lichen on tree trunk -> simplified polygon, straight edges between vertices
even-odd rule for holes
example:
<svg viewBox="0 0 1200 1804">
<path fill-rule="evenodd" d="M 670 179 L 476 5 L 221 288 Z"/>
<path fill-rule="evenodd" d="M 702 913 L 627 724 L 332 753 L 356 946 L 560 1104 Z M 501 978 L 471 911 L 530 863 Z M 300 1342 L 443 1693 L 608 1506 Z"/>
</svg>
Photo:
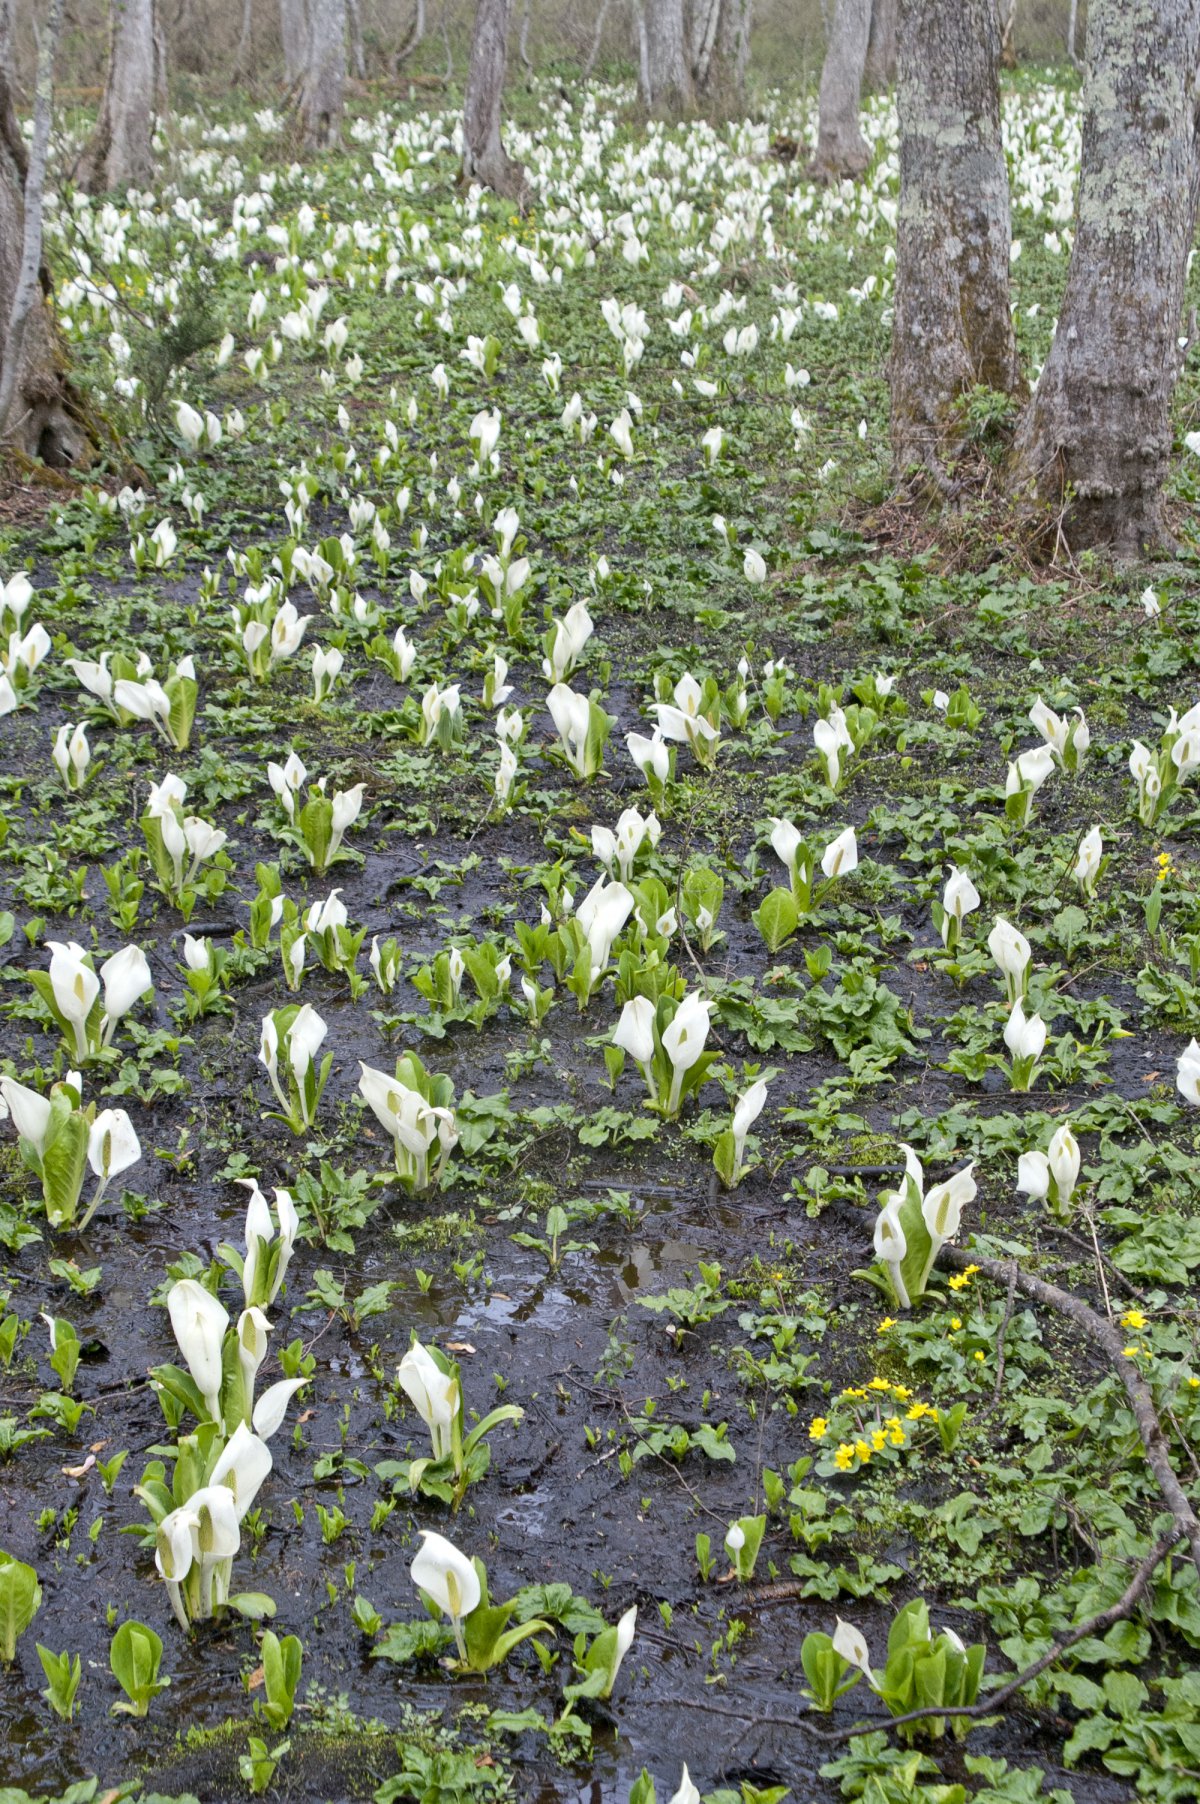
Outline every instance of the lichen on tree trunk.
<svg viewBox="0 0 1200 1804">
<path fill-rule="evenodd" d="M 811 171 L 815 176 L 838 180 L 863 174 L 870 160 L 870 150 L 860 126 L 860 98 L 872 16 L 872 0 L 837 0 L 822 70 L 819 94 L 818 140 Z"/>
<path fill-rule="evenodd" d="M 346 68 L 346 0 L 308 0 L 304 72 L 300 91 L 299 108 L 305 147 L 312 150 L 333 148 L 340 140 Z"/>
<path fill-rule="evenodd" d="M 695 96 L 684 11 L 683 0 L 642 0 L 639 12 L 639 30 L 642 35 L 639 99 L 646 112 L 654 117 L 673 118 L 693 112 Z"/>
<path fill-rule="evenodd" d="M 463 175 L 467 180 L 477 182 L 519 202 L 527 190 L 524 167 L 505 152 L 501 134 L 502 99 L 507 67 L 507 50 L 512 0 L 478 0 L 472 41 L 463 126 Z"/>
<path fill-rule="evenodd" d="M 994 0 L 907 0 L 901 9 L 897 96 L 900 126 L 900 180 L 892 350 L 889 359 L 892 454 L 897 475 L 918 466 L 940 478 L 943 454 L 956 429 L 956 401 L 975 384 L 1016 395 L 1022 387 L 1010 312 L 1009 273 L 1011 235 L 1009 189 L 1001 138 L 998 75 L 998 34 Z"/>
<path fill-rule="evenodd" d="M 1073 247 L 1058 325 L 1038 385 L 1018 428 L 1012 460 L 1013 488 L 1068 507 L 1063 528 L 1072 547 L 1108 545 L 1128 555 L 1168 541 L 1162 499 L 1172 445 L 1170 408 L 1180 364 L 1178 348 L 1187 260 L 1195 232 L 1198 187 L 1196 71 L 1200 52 L 1200 0 L 1092 0 L 1088 10 L 1080 185 Z"/>
<path fill-rule="evenodd" d="M 111 0 L 111 43 L 105 85 L 96 126 L 82 157 L 78 177 L 79 185 L 91 193 L 149 187 L 154 177 L 152 142 L 157 110 L 165 93 L 165 46 L 154 0 Z"/>
</svg>

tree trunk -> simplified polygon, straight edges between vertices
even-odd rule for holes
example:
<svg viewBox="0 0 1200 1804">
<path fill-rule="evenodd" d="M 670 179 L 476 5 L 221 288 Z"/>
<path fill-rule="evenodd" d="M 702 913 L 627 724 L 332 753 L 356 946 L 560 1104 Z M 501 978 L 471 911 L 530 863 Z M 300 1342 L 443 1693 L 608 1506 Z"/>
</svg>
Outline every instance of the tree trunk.
<svg viewBox="0 0 1200 1804">
<path fill-rule="evenodd" d="M 41 256 L 42 204 L 50 124 L 54 54 L 61 24 L 62 0 L 55 0 L 43 33 L 37 76 L 33 144 L 28 153 L 13 106 L 11 58 L 0 61 L 0 329 L 4 333 L 0 356 L 0 437 L 28 458 L 40 458 L 49 466 L 61 468 L 86 460 L 90 446 L 76 398 L 65 375 L 65 359 L 54 328 L 50 304 L 51 282 Z"/>
<path fill-rule="evenodd" d="M 303 79 L 307 65 L 308 21 L 306 0 L 280 0 L 280 24 L 286 82 L 290 89 Z"/>
<path fill-rule="evenodd" d="M 1200 0 L 1089 0 L 1080 177 L 1074 242 L 1058 324 L 1037 388 L 1019 427 L 1014 450 L 1015 481 L 1055 503 L 1067 500 L 1066 530 L 1072 546 L 1111 545 L 1124 555 L 1167 542 L 1162 498 L 1172 444 L 1170 407 L 1180 365 L 1178 348 L 1187 260 L 1194 236 L 1200 179 L 1195 78 L 1200 55 Z"/>
<path fill-rule="evenodd" d="M 357 80 L 366 81 L 366 67 L 359 0 L 345 0 L 352 66 Z"/>
<path fill-rule="evenodd" d="M 528 39 L 531 22 L 531 0 L 524 0 L 524 5 L 519 40 L 519 58 L 525 70 L 532 70 L 533 66 L 528 51 Z"/>
<path fill-rule="evenodd" d="M 331 148 L 339 143 L 346 68 L 346 0 L 308 0 L 308 26 L 305 66 L 299 104 L 305 147 L 310 150 Z"/>
<path fill-rule="evenodd" d="M 590 79 L 599 53 L 611 0 L 602 0 L 597 12 L 591 46 L 584 67 L 584 79 Z"/>
<path fill-rule="evenodd" d="M 405 40 L 395 54 L 393 61 L 393 71 L 398 72 L 401 66 L 418 47 L 424 39 L 426 26 L 426 7 L 425 0 L 416 0 L 413 20 Z"/>
<path fill-rule="evenodd" d="M 897 53 L 897 24 L 898 0 L 873 0 L 864 74 L 865 85 L 872 91 L 881 92 L 890 89 L 895 80 Z"/>
<path fill-rule="evenodd" d="M 746 69 L 748 64 L 752 0 L 694 0 L 692 24 L 692 59 L 695 90 L 704 112 L 710 118 L 733 117 L 744 110 Z"/>
<path fill-rule="evenodd" d="M 897 475 L 916 463 L 940 478 L 942 450 L 953 436 L 957 398 L 977 384 L 1011 395 L 1022 387 L 1009 306 L 1010 202 L 1000 123 L 997 20 L 993 0 L 904 0 L 899 35 L 898 88 L 900 179 L 892 349 L 889 364 L 892 454 Z"/>
<path fill-rule="evenodd" d="M 1015 43 L 1014 39 L 1017 5 L 1017 0 L 997 0 L 997 5 L 1000 41 L 1000 62 L 1004 68 L 1015 68 L 1016 62 Z"/>
<path fill-rule="evenodd" d="M 242 16 L 237 49 L 235 59 L 235 67 L 239 76 L 244 76 L 250 70 L 253 23 L 253 0 L 242 0 Z"/>
<path fill-rule="evenodd" d="M 1066 46 L 1068 58 L 1074 68 L 1080 68 L 1077 47 L 1078 0 L 1070 0 L 1069 7 L 1066 41 Z"/>
<path fill-rule="evenodd" d="M 651 86 L 648 40 L 645 11 L 642 0 L 632 0 L 632 8 L 638 52 L 638 93 L 643 99 L 650 94 Z"/>
<path fill-rule="evenodd" d="M 859 176 L 865 171 L 871 156 L 859 124 L 860 95 L 870 31 L 872 8 L 871 0 L 838 0 L 824 60 L 819 93 L 818 139 L 812 173 L 830 179 Z"/>
<path fill-rule="evenodd" d="M 692 111 L 695 99 L 684 17 L 683 0 L 643 0 L 641 19 L 644 24 L 644 54 L 640 99 L 646 111 L 655 117 L 672 117 Z"/>
<path fill-rule="evenodd" d="M 497 193 L 519 200 L 527 188 L 524 167 L 508 157 L 501 139 L 501 116 L 512 0 L 477 0 L 468 76 L 463 131 L 463 178 L 491 188 Z"/>
<path fill-rule="evenodd" d="M 111 29 L 110 52 L 105 88 L 95 129 L 83 156 L 79 176 L 79 185 L 91 193 L 149 187 L 154 177 L 152 142 L 156 110 L 164 87 L 163 41 L 156 14 L 155 0 L 111 0 Z"/>
</svg>

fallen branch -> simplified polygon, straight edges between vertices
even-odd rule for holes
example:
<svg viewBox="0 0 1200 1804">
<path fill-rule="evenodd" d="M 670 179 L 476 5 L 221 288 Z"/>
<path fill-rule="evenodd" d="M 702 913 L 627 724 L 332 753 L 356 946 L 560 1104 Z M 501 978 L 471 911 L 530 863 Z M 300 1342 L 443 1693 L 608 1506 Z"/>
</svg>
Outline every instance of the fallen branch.
<svg viewBox="0 0 1200 1804">
<path fill-rule="evenodd" d="M 1044 1654 L 989 1695 L 968 1706 L 932 1706 L 895 1716 L 874 1716 L 837 1730 L 816 1729 L 810 1717 L 785 1717 L 769 1714 L 755 1715 L 747 1727 L 773 1726 L 810 1734 L 814 1739 L 829 1743 L 841 1743 L 880 1729 L 889 1730 L 934 1717 L 972 1721 L 988 1718 L 1080 1642 L 1103 1633 L 1131 1615 L 1158 1566 L 1186 1535 L 1174 1527 L 1139 1563 L 1119 1600 L 1076 1626 Z M 744 1712 L 720 1711 L 706 1699 L 701 1706 L 716 1714 L 745 1716 Z M 677 1699 L 671 1702 L 687 1708 L 689 1700 Z"/>
<path fill-rule="evenodd" d="M 1012 1259 L 1009 1263 L 1008 1288 L 1005 1312 L 998 1338 L 996 1372 L 992 1398 L 984 1413 L 989 1414 L 998 1407 L 1002 1393 L 1005 1369 L 1007 1336 L 1014 1306 L 1017 1283 L 1017 1263 Z"/>
<path fill-rule="evenodd" d="M 1175 1539 L 1187 1539 L 1193 1560 L 1200 1575 L 1200 1522 L 1171 1463 L 1169 1449 L 1150 1390 L 1132 1359 L 1125 1357 L 1122 1338 L 1114 1325 L 1076 1295 L 1032 1276 L 1014 1265 L 1017 1287 L 1027 1298 L 1043 1304 L 1074 1322 L 1097 1348 L 1106 1355 L 1123 1384 L 1143 1445 L 1146 1458 L 1176 1525 Z M 968 1254 L 950 1246 L 942 1246 L 940 1262 L 961 1271 L 970 1265 L 1002 1287 L 1009 1282 L 1009 1263 Z"/>
<path fill-rule="evenodd" d="M 1174 1527 L 1140 1562 L 1126 1589 L 1115 1603 L 1077 1626 L 1040 1658 L 986 1697 L 969 1706 L 929 1707 L 886 1719 L 871 1719 L 871 1725 L 892 1728 L 935 1716 L 970 1720 L 988 1717 L 1081 1641 L 1100 1634 L 1131 1614 L 1154 1572 L 1168 1554 L 1185 1536 Z M 831 1734 L 830 1739 L 840 1741 L 865 1732 L 862 1728 L 852 1728 Z"/>
</svg>

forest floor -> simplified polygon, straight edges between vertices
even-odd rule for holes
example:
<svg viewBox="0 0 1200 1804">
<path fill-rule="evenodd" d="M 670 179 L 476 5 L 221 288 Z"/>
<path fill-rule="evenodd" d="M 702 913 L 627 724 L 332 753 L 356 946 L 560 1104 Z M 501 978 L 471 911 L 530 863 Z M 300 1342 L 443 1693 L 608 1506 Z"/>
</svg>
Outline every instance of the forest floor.
<svg viewBox="0 0 1200 1804">
<path fill-rule="evenodd" d="M 51 214 L 58 301 L 82 380 L 119 420 L 141 483 L 107 477 L 34 508 L 13 493 L 0 521 L 0 577 L 25 569 L 50 642 L 0 736 L 1 1068 L 40 1093 L 78 1064 L 28 972 L 48 970 L 48 942 L 147 952 L 154 986 L 82 1072 L 82 1103 L 127 1110 L 142 1148 L 86 1228 L 50 1225 L 10 1121 L 0 1128 L 0 1549 L 37 1570 L 41 1603 L 0 1680 L 0 1797 L 192 1796 L 207 1804 L 265 1789 L 281 1800 L 567 1800 L 672 1797 L 683 1765 L 709 1801 L 1200 1798 L 1200 1596 L 1183 1551 L 1162 1562 L 1131 1618 L 1080 1644 L 985 1724 L 906 1745 L 864 1681 L 824 1713 L 809 1706 L 801 1643 L 853 1621 L 882 1676 L 896 1613 L 923 1598 L 934 1627 L 986 1648 L 983 1694 L 1117 1597 L 1165 1524 L 1120 1377 L 1068 1321 L 983 1278 L 938 1270 L 909 1310 L 866 1280 L 880 1198 L 904 1183 L 907 1144 L 932 1185 L 974 1164 L 957 1244 L 1068 1288 L 1118 1325 L 1160 1411 L 1172 1462 L 1194 1494 L 1200 1466 L 1200 1166 L 1176 1062 L 1200 1024 L 1200 792 L 1185 781 L 1146 825 L 1127 761 L 1200 699 L 1198 557 L 1130 574 L 1087 559 L 1039 568 L 987 501 L 936 526 L 889 503 L 884 384 L 895 180 L 893 118 L 870 113 L 875 162 L 862 186 L 815 190 L 770 145 L 811 131 L 810 102 L 775 95 L 754 128 L 634 129 L 618 89 L 526 94 L 513 138 L 543 196 L 528 219 L 457 188 L 451 110 L 366 113 L 338 157 L 294 164 L 275 115 L 177 122 L 160 192 L 137 207 L 81 202 Z M 172 1281 L 201 1280 L 237 1318 L 242 1288 L 220 1245 L 241 1245 L 247 1178 L 291 1192 L 301 1220 L 262 1378 L 309 1377 L 270 1444 L 273 1468 L 241 1528 L 234 1589 L 270 1596 L 274 1631 L 304 1644 L 290 1726 L 265 1721 L 260 1626 L 229 1610 L 182 1632 L 158 1574 L 142 1486 L 194 1424 L 148 1374 L 181 1358 L 163 1305 Z M 1005 100 L 1014 185 L 1016 317 L 1027 368 L 1044 356 L 1061 282 L 1077 129 L 1073 94 L 1030 79 Z M 491 1596 L 549 1624 L 488 1673 L 455 1670 L 409 1576 L 421 1529 L 485 1561 Z M 430 1444 L 395 1375 L 413 1334 L 459 1364 L 468 1418 L 515 1403 L 456 1513 L 407 1469 Z M 452 1086 L 458 1140 L 438 1183 L 406 1190 L 357 1079 L 411 1051 Z M 610 1044 L 624 1002 L 687 995 L 710 1004 L 709 1069 L 675 1121 L 646 1109 L 643 1077 Z M 195 661 L 196 717 L 183 747 L 86 696 L 67 660 Z M 591 829 L 653 805 L 662 830 L 633 859 L 633 908 L 594 983 L 575 912 L 602 872 Z M 302 1002 L 320 1013 L 332 1067 L 313 1120 L 291 1131 L 258 1056 L 264 1016 Z M 566 681 L 612 719 L 598 772 L 576 780 L 545 707 L 556 622 L 582 601 L 595 625 Z M 317 876 L 266 775 L 292 751 L 333 792 L 364 788 L 339 861 Z M 173 898 L 147 843 L 149 790 L 171 772 L 226 842 Z M 986 942 L 1001 917 L 1032 947 L 1026 1008 L 1048 1031 L 1029 1091 L 1012 1089 L 1004 985 Z M 689 675 L 716 737 L 706 763 L 683 741 L 652 793 L 625 746 Z M 1079 770 L 1054 769 L 1020 821 L 1005 795 L 1008 761 L 1041 741 L 1027 716 L 1036 700 L 1091 729 Z M 156 1631 L 169 1684 L 142 1717 L 113 1714 L 112 1631 L 128 1618 Z M 1067 1221 L 1016 1188 L 1018 1161 L 1069 1122 L 1083 1158 Z M 790 820 L 816 854 L 853 826 L 858 864 L 793 907 L 772 832 Z M 609 1698 L 563 1701 L 590 1638 L 636 1604 L 636 1632 Z M 270 628 L 286 594 L 309 622 L 300 649 L 255 675 L 241 636 L 252 617 Z M 1175 513 L 1185 540 L 1196 495 L 1194 371 L 1180 385 Z M 282 955 L 333 888 L 347 915 L 289 988 Z M 507 809 L 497 803 L 496 655 L 522 735 Z M 948 951 L 933 916 L 952 866 L 969 872 L 981 901 Z M 733 1104 L 760 1077 L 769 1085 L 736 1187 L 725 1182 Z M 51 1710 L 36 1645 L 82 1657 L 72 1721 Z M 58 728 L 85 720 L 93 763 L 71 791 L 50 762 Z M 981 396 L 965 408 L 980 467 L 994 469 L 1006 422 Z M 841 709 L 848 736 L 832 788 L 812 733 Z M 1107 858 L 1089 895 L 1071 875 L 1092 826 Z M 177 402 L 223 423 L 219 443 L 189 447 Z M 495 469 L 470 440 L 477 413 L 499 411 Z M 723 1543 L 734 1521 L 761 1547 L 742 1578 Z M 344 656 L 331 693 L 314 700 L 314 647 Z M 212 989 L 185 963 L 184 934 L 210 943 Z M 367 962 L 374 941 L 398 962 L 386 991 Z M 398 626 L 416 649 L 404 681 L 393 673 Z M 166 519 L 178 542 L 157 568 L 152 530 Z"/>
</svg>

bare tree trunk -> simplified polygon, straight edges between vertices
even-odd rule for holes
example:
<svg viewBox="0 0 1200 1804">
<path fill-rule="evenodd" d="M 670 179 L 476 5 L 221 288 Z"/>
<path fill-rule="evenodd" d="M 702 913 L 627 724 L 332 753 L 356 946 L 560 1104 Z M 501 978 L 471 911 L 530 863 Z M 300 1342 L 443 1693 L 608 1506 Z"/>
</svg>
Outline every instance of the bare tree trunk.
<svg viewBox="0 0 1200 1804">
<path fill-rule="evenodd" d="M 697 95 L 708 117 L 731 117 L 743 111 L 745 98 L 745 76 L 748 63 L 752 0 L 694 0 L 693 20 L 693 75 Z"/>
<path fill-rule="evenodd" d="M 683 0 L 643 0 L 640 17 L 644 23 L 645 47 L 640 98 L 646 111 L 657 117 L 672 117 L 692 110 L 695 98 L 685 27 Z"/>
<path fill-rule="evenodd" d="M 524 167 L 508 157 L 501 138 L 501 116 L 512 0 L 477 0 L 464 115 L 463 176 L 506 196 L 519 200 L 527 187 Z"/>
<path fill-rule="evenodd" d="M 32 144 L 28 153 L 13 106 L 11 37 L 0 70 L 0 321 L 4 334 L 0 357 L 0 438 L 29 458 L 39 457 L 52 467 L 65 467 L 84 459 L 89 447 L 64 370 L 64 360 L 50 312 L 51 283 L 42 259 L 42 209 L 51 119 L 54 59 L 61 27 L 64 0 L 52 0 L 39 45 Z"/>
<path fill-rule="evenodd" d="M 1079 68 L 1080 64 L 1077 49 L 1078 0 L 1070 0 L 1066 40 L 1066 47 L 1069 60 L 1075 68 Z"/>
<path fill-rule="evenodd" d="M 345 0 L 352 66 L 357 80 L 366 81 L 366 69 L 359 0 Z"/>
<path fill-rule="evenodd" d="M 111 0 L 111 35 L 108 71 L 96 127 L 82 158 L 78 177 L 80 186 L 92 193 L 150 186 L 154 173 L 152 142 L 156 110 L 164 85 L 163 47 L 154 0 Z"/>
<path fill-rule="evenodd" d="M 12 39 L 14 23 L 14 13 L 13 0 L 0 0 L 0 68 L 7 70 L 12 69 Z"/>
<path fill-rule="evenodd" d="M 243 0 L 241 25 L 235 59 L 235 66 L 239 75 L 244 75 L 249 71 L 252 39 L 253 15 L 253 0 Z"/>
<path fill-rule="evenodd" d="M 448 81 L 453 78 L 454 64 L 452 45 L 449 31 L 448 18 L 450 0 L 443 0 L 440 15 L 440 25 L 446 56 L 445 80 Z"/>
<path fill-rule="evenodd" d="M 1017 0 L 997 0 L 997 5 L 1000 39 L 1000 62 L 1004 68 L 1013 68 L 1016 64 L 1014 36 L 1017 6 Z"/>
<path fill-rule="evenodd" d="M 1197 128 L 1196 70 L 1200 61 L 1200 0 L 1089 0 L 1081 162 L 1075 237 L 1056 334 L 1014 445 L 1015 480 L 1053 502 L 1066 499 L 1066 531 L 1072 546 L 1111 545 L 1124 555 L 1168 542 L 1162 497 L 1172 445 L 1170 406 L 1180 367 L 1178 347 L 1187 259 L 1194 238 L 1200 182 Z"/>
<path fill-rule="evenodd" d="M 590 80 L 601 45 L 605 25 L 610 6 L 612 0 L 601 0 L 597 15 L 590 49 L 584 65 L 584 78 Z"/>
<path fill-rule="evenodd" d="M 977 383 L 1011 395 L 1022 388 L 1009 305 L 1010 199 L 1001 136 L 998 75 L 998 31 L 994 0 L 906 0 L 901 12 L 898 73 L 900 180 L 892 350 L 889 362 L 892 454 L 897 474 L 916 463 L 939 477 L 943 447 L 953 435 L 955 402 Z"/>
<path fill-rule="evenodd" d="M 416 0 L 413 20 L 404 42 L 396 52 L 393 61 L 393 71 L 398 72 L 401 66 L 415 51 L 424 39 L 426 27 L 426 0 Z"/>
<path fill-rule="evenodd" d="M 339 142 L 343 106 L 345 74 L 346 0 L 308 0 L 308 28 L 305 68 L 300 93 L 299 108 L 305 146 L 310 150 L 331 148 Z"/>
<path fill-rule="evenodd" d="M 865 85 L 872 91 L 885 91 L 893 85 L 896 73 L 898 0 L 873 0 L 864 74 Z"/>
<path fill-rule="evenodd" d="M 289 88 L 301 81 L 307 68 L 308 20 L 307 0 L 280 0 L 280 23 L 285 75 Z"/>
<path fill-rule="evenodd" d="M 859 123 L 860 95 L 869 38 L 872 9 L 871 0 L 838 0 L 828 43 L 820 82 L 818 140 L 813 166 L 814 174 L 836 179 L 861 175 L 870 161 L 870 152 Z"/>
<path fill-rule="evenodd" d="M 638 50 L 638 69 L 639 73 L 638 90 L 640 96 L 649 95 L 651 86 L 648 39 L 644 5 L 641 0 L 632 0 L 632 11 Z"/>
</svg>

